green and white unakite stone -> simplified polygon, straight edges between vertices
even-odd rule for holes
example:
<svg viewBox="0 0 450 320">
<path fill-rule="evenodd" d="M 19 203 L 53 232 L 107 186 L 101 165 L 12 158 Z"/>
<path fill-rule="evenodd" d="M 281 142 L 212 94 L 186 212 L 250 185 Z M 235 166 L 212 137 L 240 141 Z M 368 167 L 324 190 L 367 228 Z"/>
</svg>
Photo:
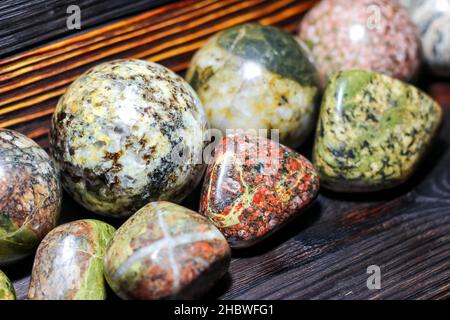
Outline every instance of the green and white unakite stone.
<svg viewBox="0 0 450 320">
<path fill-rule="evenodd" d="M 0 270 L 0 300 L 14 300 L 16 299 L 15 292 L 14 288 L 11 282 L 5 274 Z"/>
<path fill-rule="evenodd" d="M 212 127 L 223 130 L 230 129 L 279 129 L 280 141 L 292 147 L 299 146 L 314 126 L 316 110 L 316 100 L 319 90 L 318 74 L 300 43 L 291 35 L 277 28 L 251 23 L 230 28 L 215 35 L 195 54 L 186 77 L 200 97 Z"/>
<path fill-rule="evenodd" d="M 102 300 L 106 298 L 106 292 L 103 274 L 103 260 L 106 248 L 115 231 L 113 227 L 106 223 L 96 220 L 87 219 L 70 222 L 57 227 L 46 236 L 38 247 L 33 267 L 29 292 L 29 299 L 38 300 Z"/>
<path fill-rule="evenodd" d="M 375 191 L 396 186 L 408 179 L 417 167 L 436 133 L 442 120 L 442 109 L 433 99 L 415 87 L 381 74 L 359 70 L 339 72 L 332 77 L 325 92 L 320 112 L 314 147 L 313 160 L 323 186 L 334 191 L 349 192 L 366 192 Z"/>
<path fill-rule="evenodd" d="M 130 218 L 118 229 L 109 246 L 105 258 L 105 276 L 109 284 L 118 296 L 124 299 L 141 299 L 145 300 L 162 299 L 184 299 L 199 298 L 219 279 L 227 272 L 230 260 L 230 249 L 226 240 L 219 230 L 206 218 L 195 212 L 181 206 L 165 201 L 151 202 L 141 209 Z"/>
</svg>

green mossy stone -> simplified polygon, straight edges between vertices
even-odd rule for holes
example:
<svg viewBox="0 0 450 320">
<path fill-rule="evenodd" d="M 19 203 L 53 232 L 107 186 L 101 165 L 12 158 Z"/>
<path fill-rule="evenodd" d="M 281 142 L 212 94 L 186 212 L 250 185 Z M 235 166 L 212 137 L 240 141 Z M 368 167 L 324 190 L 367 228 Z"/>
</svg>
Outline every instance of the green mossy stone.
<svg viewBox="0 0 450 320">
<path fill-rule="evenodd" d="M 14 288 L 11 282 L 5 274 L 0 270 L 0 300 L 14 300 L 16 299 L 15 292 Z"/>
<path fill-rule="evenodd" d="M 106 289 L 103 274 L 103 260 L 106 248 L 115 231 L 113 227 L 106 223 L 97 220 L 88 219 L 70 222 L 57 227 L 48 234 L 38 247 L 33 267 L 29 291 L 29 299 L 36 300 L 102 300 L 106 298 Z"/>
<path fill-rule="evenodd" d="M 39 242 L 56 224 L 59 217 L 62 196 L 58 173 L 46 152 L 32 140 L 17 132 L 6 129 L 0 129 L 0 196 L 2 200 L 0 211 L 0 266 L 13 263 L 32 253 Z"/>
<path fill-rule="evenodd" d="M 320 112 L 313 153 L 313 161 L 318 173 L 322 186 L 335 191 L 346 192 L 371 192 L 393 187 L 405 182 L 413 173 L 422 159 L 436 134 L 442 120 L 442 109 L 433 99 L 415 87 L 381 74 L 360 70 L 338 72 L 330 80 L 325 92 Z"/>
</svg>

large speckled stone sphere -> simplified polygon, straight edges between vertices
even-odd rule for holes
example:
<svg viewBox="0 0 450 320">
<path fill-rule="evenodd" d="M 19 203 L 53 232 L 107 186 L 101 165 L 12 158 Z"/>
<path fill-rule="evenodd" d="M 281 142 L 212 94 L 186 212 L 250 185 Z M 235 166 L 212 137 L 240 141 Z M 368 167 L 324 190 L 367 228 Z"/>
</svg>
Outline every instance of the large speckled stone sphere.
<svg viewBox="0 0 450 320">
<path fill-rule="evenodd" d="M 200 179 L 205 167 L 200 162 L 188 157 L 203 151 L 203 132 L 207 127 L 207 120 L 200 102 L 193 89 L 183 79 L 161 65 L 139 60 L 118 60 L 99 65 L 86 72 L 69 87 L 58 103 L 52 120 L 51 147 L 52 153 L 61 172 L 62 185 L 74 199 L 86 208 L 100 214 L 118 217 L 129 215 L 150 201 L 160 199 L 169 199 L 176 202 L 180 201 L 193 189 Z"/>
<path fill-rule="evenodd" d="M 316 99 L 319 92 L 318 74 L 301 44 L 291 35 L 277 28 L 251 23 L 237 26 L 214 35 L 194 56 L 186 77 L 198 94 L 205 108 L 211 126 L 225 132 L 228 129 L 278 129 L 281 142 L 292 147 L 298 147 L 308 135 L 314 126 L 317 107 Z"/>
<path fill-rule="evenodd" d="M 417 28 L 411 20 L 407 11 L 397 0 L 323 0 L 309 11 L 300 24 L 299 36 L 310 49 L 321 77 L 322 83 L 325 84 L 332 73 L 342 70 L 353 69 L 363 69 L 376 71 L 406 81 L 414 79 L 419 68 L 421 59 L 420 41 Z"/>
<path fill-rule="evenodd" d="M 428 65 L 436 74 L 444 76 L 450 77 L 450 0 L 402 0 L 402 2 L 409 10 L 413 20 L 417 25 L 421 35 L 424 58 Z"/>
<path fill-rule="evenodd" d="M 32 140 L 21 134 L 7 129 L 0 129 L 0 255 L 0 265 L 12 263 L 30 254 L 40 241 L 56 224 L 59 217 L 62 197 L 58 174 L 46 152 Z"/>
</svg>

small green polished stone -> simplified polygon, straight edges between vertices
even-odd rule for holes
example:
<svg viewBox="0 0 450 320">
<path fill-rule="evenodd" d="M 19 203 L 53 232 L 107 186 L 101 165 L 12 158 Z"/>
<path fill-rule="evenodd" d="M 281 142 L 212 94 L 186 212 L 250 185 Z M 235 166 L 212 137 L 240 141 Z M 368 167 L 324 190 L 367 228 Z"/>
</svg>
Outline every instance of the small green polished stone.
<svg viewBox="0 0 450 320">
<path fill-rule="evenodd" d="M 14 288 L 11 282 L 5 274 L 0 270 L 0 300 L 14 300 L 16 299 L 15 292 Z"/>
<path fill-rule="evenodd" d="M 0 222 L 0 266 L 14 263 L 32 253 L 42 239 L 56 224 L 60 214 L 62 196 L 58 173 L 46 151 L 32 140 L 17 132 L 6 129 L 0 129 L 0 193 L 1 199 Z"/>
<path fill-rule="evenodd" d="M 323 186 L 334 191 L 345 192 L 366 192 L 377 191 L 399 185 L 408 179 L 416 169 L 437 132 L 442 119 L 442 109 L 433 99 L 415 87 L 381 74 L 360 70 L 338 72 L 332 77 L 325 92 L 321 108 L 314 146 L 313 161 Z"/>
<path fill-rule="evenodd" d="M 34 262 L 29 291 L 29 298 L 33 300 L 102 300 L 106 298 L 106 289 L 103 274 L 103 259 L 106 248 L 115 231 L 113 227 L 106 223 L 97 220 L 88 219 L 75 221 L 61 225 L 50 232 L 39 245 Z"/>
</svg>

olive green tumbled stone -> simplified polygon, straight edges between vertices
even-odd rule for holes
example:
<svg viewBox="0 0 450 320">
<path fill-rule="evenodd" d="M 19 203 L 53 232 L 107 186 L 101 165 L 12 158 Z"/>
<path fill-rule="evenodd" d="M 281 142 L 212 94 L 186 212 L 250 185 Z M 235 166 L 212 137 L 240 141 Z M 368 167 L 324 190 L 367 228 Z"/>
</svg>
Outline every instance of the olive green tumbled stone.
<svg viewBox="0 0 450 320">
<path fill-rule="evenodd" d="M 106 298 L 106 292 L 103 274 L 103 259 L 107 245 L 116 229 L 102 221 L 88 219 L 75 221 L 61 225 L 51 231 L 43 240 L 38 248 L 34 262 L 29 291 L 29 298 L 35 300 L 101 300 Z"/>
<path fill-rule="evenodd" d="M 14 300 L 16 299 L 15 292 L 14 288 L 11 282 L 5 274 L 0 270 L 0 300 Z"/>
<path fill-rule="evenodd" d="M 323 186 L 334 191 L 345 192 L 366 192 L 377 191 L 399 185 L 409 178 L 417 167 L 436 133 L 442 120 L 442 109 L 433 99 L 415 87 L 381 74 L 360 70 L 338 72 L 331 78 L 323 98 L 316 135 L 313 156 L 313 161 Z"/>
</svg>

